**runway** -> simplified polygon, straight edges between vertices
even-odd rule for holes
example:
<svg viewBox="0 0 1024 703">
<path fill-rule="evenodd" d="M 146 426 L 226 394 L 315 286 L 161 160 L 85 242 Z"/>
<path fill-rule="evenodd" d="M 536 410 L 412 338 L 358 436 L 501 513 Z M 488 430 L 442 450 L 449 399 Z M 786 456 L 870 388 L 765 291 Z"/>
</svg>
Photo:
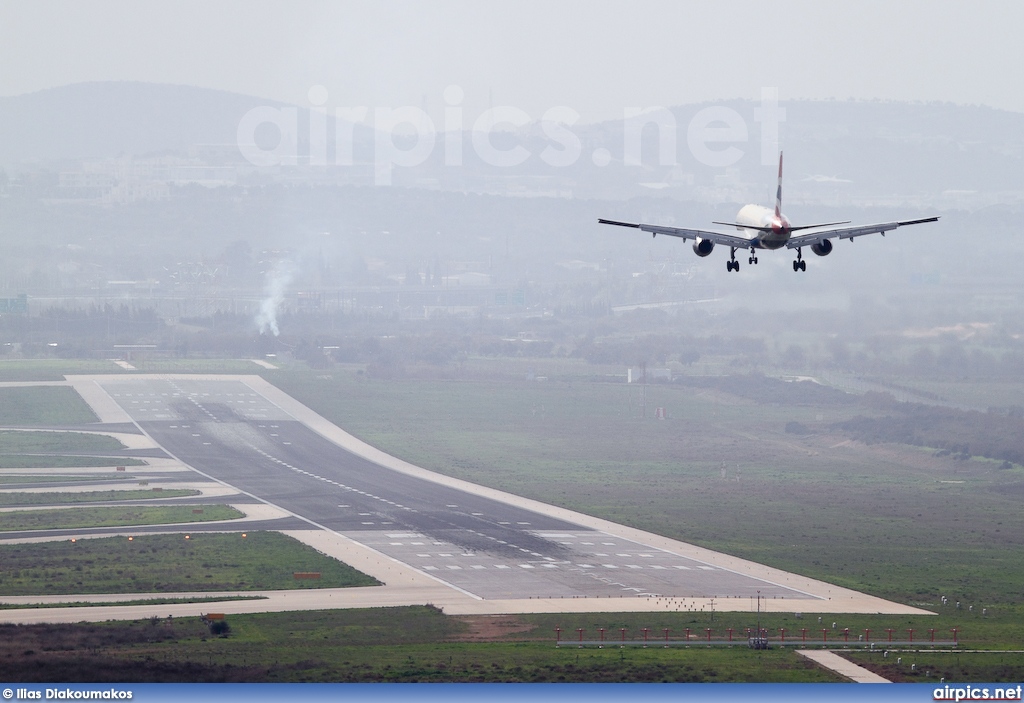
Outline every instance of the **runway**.
<svg viewBox="0 0 1024 703">
<path fill-rule="evenodd" d="M 750 610 L 757 598 L 764 610 L 839 612 L 922 612 L 910 608 L 612 523 L 435 474 L 369 448 L 257 376 L 147 376 L 68 377 L 105 422 L 134 424 L 174 459 L 202 475 L 280 509 L 284 520 L 279 527 L 335 547 L 319 547 L 385 582 L 385 587 L 420 583 L 436 604 L 440 594 L 448 594 L 446 612 L 514 612 L 564 610 L 627 610 L 670 607 Z M 238 602 L 238 608 L 260 607 L 263 601 Z"/>
</svg>

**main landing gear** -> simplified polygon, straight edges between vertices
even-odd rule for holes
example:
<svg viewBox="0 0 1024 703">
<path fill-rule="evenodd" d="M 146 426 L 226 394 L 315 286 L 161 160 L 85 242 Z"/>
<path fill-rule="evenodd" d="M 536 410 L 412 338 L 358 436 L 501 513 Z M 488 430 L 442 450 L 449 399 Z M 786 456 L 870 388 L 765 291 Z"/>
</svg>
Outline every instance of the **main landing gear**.
<svg viewBox="0 0 1024 703">
<path fill-rule="evenodd" d="M 730 261 L 727 262 L 727 271 L 739 271 L 739 262 L 735 260 L 736 247 L 730 247 Z"/>
<path fill-rule="evenodd" d="M 797 260 L 793 262 L 793 268 L 794 272 L 801 271 L 806 271 L 806 261 L 802 260 L 801 248 L 797 246 Z"/>
</svg>

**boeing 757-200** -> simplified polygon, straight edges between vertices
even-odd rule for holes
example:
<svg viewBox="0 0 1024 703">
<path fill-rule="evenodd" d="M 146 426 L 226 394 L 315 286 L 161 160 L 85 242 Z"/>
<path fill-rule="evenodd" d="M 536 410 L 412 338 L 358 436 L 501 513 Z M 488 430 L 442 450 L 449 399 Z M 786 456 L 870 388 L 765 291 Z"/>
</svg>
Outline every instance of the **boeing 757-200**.
<svg viewBox="0 0 1024 703">
<path fill-rule="evenodd" d="M 746 205 L 739 210 L 733 223 L 712 222 L 721 225 L 735 227 L 740 234 L 731 234 L 713 231 L 599 219 L 598 223 L 637 228 L 654 236 L 660 234 L 694 240 L 693 249 L 698 256 L 705 257 L 711 253 L 715 245 L 719 244 L 730 248 L 730 259 L 727 263 L 727 271 L 739 271 L 739 262 L 735 257 L 737 250 L 750 249 L 748 264 L 758 263 L 757 249 L 796 249 L 797 257 L 793 264 L 793 271 L 806 271 L 806 262 L 802 257 L 802 248 L 808 246 L 818 256 L 828 255 L 833 249 L 831 238 L 848 239 L 874 233 L 884 233 L 902 226 L 938 221 L 938 216 L 925 218 L 847 227 L 835 227 L 849 224 L 849 221 L 794 226 L 781 211 L 782 189 L 782 155 L 780 151 L 775 210 L 752 204 Z M 804 230 L 816 230 L 800 234 L 793 234 Z"/>
</svg>

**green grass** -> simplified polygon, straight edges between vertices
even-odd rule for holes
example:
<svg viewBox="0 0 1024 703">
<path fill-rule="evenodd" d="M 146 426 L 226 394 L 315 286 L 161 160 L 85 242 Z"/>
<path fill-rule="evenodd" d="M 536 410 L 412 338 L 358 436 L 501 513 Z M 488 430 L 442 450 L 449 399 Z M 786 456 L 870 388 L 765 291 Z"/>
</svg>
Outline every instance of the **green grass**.
<svg viewBox="0 0 1024 703">
<path fill-rule="evenodd" d="M 934 615 L 831 614 L 805 613 L 800 618 L 794 613 L 761 613 L 760 623 L 774 641 L 780 637 L 779 629 L 784 627 L 786 642 L 802 642 L 801 629 L 806 628 L 807 645 L 843 645 L 844 629 L 849 628 L 851 644 L 869 628 L 871 641 L 884 643 L 888 638 L 887 628 L 893 629 L 893 640 L 909 639 L 908 629 L 913 628 L 915 644 L 926 646 L 930 636 L 929 629 L 935 628 L 935 640 L 953 640 L 952 628 L 957 628 L 960 646 L 967 649 L 1000 650 L 1021 648 L 1019 623 L 1024 615 L 1024 606 L 992 607 L 986 616 L 978 610 L 969 613 L 965 607 L 958 611 L 953 604 L 946 606 L 935 604 L 930 607 Z M 641 613 L 527 614 L 518 618 L 534 626 L 533 635 L 554 640 L 556 626 L 562 629 L 562 641 L 577 639 L 577 628 L 584 628 L 584 640 L 598 640 L 600 627 L 606 628 L 605 638 L 610 641 L 620 639 L 620 628 L 627 628 L 626 639 L 635 642 L 643 639 L 642 628 L 650 628 L 651 643 L 664 638 L 663 628 L 669 628 L 670 639 L 685 639 L 685 628 L 690 628 L 693 641 L 706 637 L 706 628 L 712 628 L 712 638 L 727 638 L 729 627 L 734 629 L 733 636 L 745 642 L 745 628 L 756 628 L 757 612 L 715 612 L 712 619 L 711 612 L 664 612 Z M 822 627 L 829 631 L 823 641 Z"/>
<path fill-rule="evenodd" d="M 67 529 L 116 526 L 136 526 L 166 524 L 177 524 L 225 520 L 242 517 L 242 513 L 232 507 L 224 505 L 175 505 L 158 507 L 140 506 L 76 508 L 37 510 L 19 510 L 0 513 L 0 532 L 30 530 Z M 194 514 L 193 509 L 203 509 L 203 514 Z"/>
<path fill-rule="evenodd" d="M 947 682 L 968 683 L 1001 682 L 1019 682 L 1024 679 L 1024 657 L 1017 653 L 997 652 L 965 652 L 891 651 L 887 657 L 880 651 L 871 653 L 857 652 L 845 654 L 848 659 L 877 673 L 894 682 L 928 683 L 938 686 L 938 681 L 944 678 Z M 897 658 L 902 658 L 902 663 L 897 663 Z"/>
<path fill-rule="evenodd" d="M 17 426 L 48 425 L 53 426 L 95 423 L 99 420 L 86 403 L 70 386 L 32 386 L 30 387 L 12 387 L 0 388 L 0 426 Z"/>
<path fill-rule="evenodd" d="M 67 432 L 0 430 L 0 453 L 8 454 L 17 453 L 62 453 L 66 452 L 81 453 L 100 453 L 125 449 L 125 445 L 115 438 L 108 435 L 79 432 Z"/>
<path fill-rule="evenodd" d="M 71 475 L 41 474 L 0 474 L 0 485 L 7 484 L 45 483 L 102 481 L 121 480 L 132 480 L 136 477 L 122 473 L 83 473 Z"/>
<path fill-rule="evenodd" d="M 54 594 L 277 590 L 301 588 L 330 588 L 380 585 L 376 580 L 287 536 L 272 532 L 253 532 L 242 538 L 242 533 L 196 533 L 186 540 L 182 534 L 87 539 L 37 543 L 0 545 L 0 563 L 5 564 L 0 576 L 0 596 Z M 317 580 L 295 580 L 294 572 L 319 572 L 323 575 Z"/>
<path fill-rule="evenodd" d="M 0 610 L 33 609 L 42 607 L 49 608 L 73 608 L 90 607 L 152 605 L 203 603 L 208 603 L 247 600 L 265 600 L 267 596 L 254 595 L 250 596 L 233 595 L 231 596 L 149 598 L 113 601 L 84 601 L 33 603 L 7 603 L 0 601 Z"/>
<path fill-rule="evenodd" d="M 138 373 L 176 373 L 247 374 L 255 374 L 262 371 L 274 372 L 245 359 L 138 359 L 131 362 L 136 368 Z"/>
<path fill-rule="evenodd" d="M 7 674 L 7 667 L 31 663 L 36 676 L 73 681 L 80 665 L 92 681 L 118 680 L 118 668 L 130 668 L 136 681 L 183 680 L 279 681 L 510 682 L 634 682 L 687 681 L 828 682 L 842 679 L 807 662 L 787 647 L 756 652 L 745 647 L 742 628 L 756 625 L 755 613 L 685 613 L 606 613 L 503 616 L 499 619 L 509 633 L 489 642 L 474 642 L 474 629 L 491 617 L 447 617 L 429 607 L 229 615 L 230 636 L 214 639 L 196 617 L 80 625 L 70 632 L 67 625 L 0 627 L 0 676 Z M 829 628 L 829 641 L 840 640 L 845 626 L 855 635 L 867 626 L 884 641 L 886 626 L 901 632 L 914 626 L 918 640 L 928 638 L 927 627 L 945 628 L 955 616 L 833 616 L 796 618 L 791 614 L 763 614 L 760 622 L 774 637 L 776 627 L 787 627 L 789 639 L 800 639 L 799 627 L 807 627 L 809 640 L 821 638 L 820 627 Z M 1020 681 L 1022 657 L 1003 653 L 978 654 L 904 651 L 891 653 L 889 663 L 903 656 L 902 670 L 909 675 L 910 662 L 919 662 L 917 680 L 926 682 L 923 665 L 931 667 L 936 682 L 944 668 L 961 680 Z M 965 616 L 960 623 L 962 644 L 972 649 L 985 639 L 995 646 L 1018 636 L 1004 613 L 988 617 Z M 677 642 L 689 627 L 693 638 L 701 636 L 709 625 L 718 634 L 733 626 L 738 645 L 708 648 L 692 638 L 690 647 L 658 647 L 665 626 Z M 579 648 L 570 643 L 581 626 L 586 639 L 598 639 L 598 627 L 606 627 L 606 648 Z M 614 646 L 621 626 L 626 628 L 629 642 L 640 643 L 644 626 L 651 629 L 649 648 Z M 870 664 L 882 656 L 851 650 L 847 657 Z M 88 645 L 104 642 L 102 656 L 89 657 Z M 563 629 L 563 647 L 555 648 L 555 626 Z M 46 644 L 55 640 L 63 644 L 58 653 Z M 24 659 L 26 649 L 33 649 L 32 659 Z"/>
<path fill-rule="evenodd" d="M 81 468 L 119 466 L 140 466 L 145 465 L 145 461 L 129 457 L 73 456 L 51 455 L 0 455 L 0 468 Z"/>
<path fill-rule="evenodd" d="M 198 618 L 153 619 L 139 622 L 68 626 L 0 626 L 0 677 L 28 681 L 180 681 L 337 682 L 361 681 L 438 682 L 798 681 L 836 682 L 840 679 L 787 650 L 754 651 L 742 646 L 731 649 L 596 649 L 556 648 L 552 640 L 487 643 L 461 642 L 466 626 L 428 606 L 383 609 L 228 615 L 229 637 L 212 637 Z M 88 645 L 103 642 L 102 652 L 89 652 Z M 60 653 L 51 651 L 60 642 Z"/>
<path fill-rule="evenodd" d="M 64 374 L 118 374 L 126 372 L 111 361 L 107 360 L 30 359 L 2 359 L 0 363 L 0 381 L 55 381 L 64 380 Z"/>
<path fill-rule="evenodd" d="M 122 490 L 67 492 L 23 493 L 0 492 L 0 506 L 51 505 L 76 504 L 80 503 L 143 500 L 174 498 L 199 495 L 200 491 L 193 489 L 142 489 L 138 490 Z"/>
<path fill-rule="evenodd" d="M 129 457 L 71 456 L 66 454 L 90 454 L 121 450 L 126 447 L 117 439 L 108 435 L 79 432 L 0 430 L 0 468 L 54 468 L 144 465 L 144 461 Z M 0 389 L 5 390 L 22 390 L 18 389 Z M 43 408 L 42 413 L 48 412 Z"/>
</svg>

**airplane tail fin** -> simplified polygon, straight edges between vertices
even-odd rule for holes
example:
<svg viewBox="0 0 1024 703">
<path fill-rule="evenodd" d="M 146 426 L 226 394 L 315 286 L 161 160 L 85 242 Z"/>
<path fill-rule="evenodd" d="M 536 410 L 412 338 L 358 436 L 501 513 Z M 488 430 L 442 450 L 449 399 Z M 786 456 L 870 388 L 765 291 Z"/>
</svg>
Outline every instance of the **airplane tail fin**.
<svg viewBox="0 0 1024 703">
<path fill-rule="evenodd" d="M 781 217 L 782 187 L 783 154 L 780 150 L 779 159 L 778 180 L 775 207 L 775 217 L 777 218 Z"/>
</svg>

